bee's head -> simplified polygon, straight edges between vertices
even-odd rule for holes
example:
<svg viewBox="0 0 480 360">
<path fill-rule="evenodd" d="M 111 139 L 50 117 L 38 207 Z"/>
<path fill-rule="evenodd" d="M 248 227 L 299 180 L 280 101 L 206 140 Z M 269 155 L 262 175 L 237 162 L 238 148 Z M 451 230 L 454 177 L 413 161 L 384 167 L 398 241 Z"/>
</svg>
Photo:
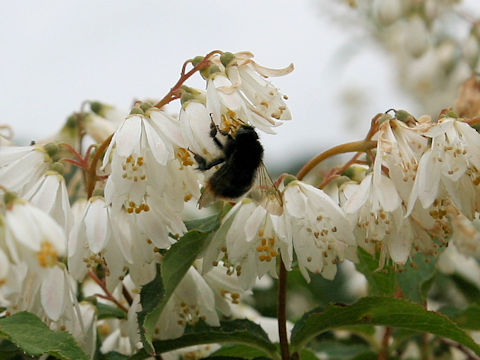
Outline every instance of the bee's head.
<svg viewBox="0 0 480 360">
<path fill-rule="evenodd" d="M 258 136 L 255 130 L 252 126 L 247 125 L 243 125 L 236 131 L 235 136 L 235 138 L 246 136 L 253 138 L 258 139 Z"/>
</svg>

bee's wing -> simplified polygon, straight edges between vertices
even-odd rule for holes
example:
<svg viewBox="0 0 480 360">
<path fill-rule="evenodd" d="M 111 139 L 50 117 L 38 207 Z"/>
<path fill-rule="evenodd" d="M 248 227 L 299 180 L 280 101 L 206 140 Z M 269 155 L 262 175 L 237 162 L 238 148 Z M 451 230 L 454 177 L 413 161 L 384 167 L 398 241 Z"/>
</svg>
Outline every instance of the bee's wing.
<svg viewBox="0 0 480 360">
<path fill-rule="evenodd" d="M 275 215 L 281 215 L 283 212 L 283 203 L 281 194 L 275 186 L 266 169 L 262 161 L 259 167 L 258 167 L 254 184 L 248 194 L 248 196 L 262 205 L 266 210 Z"/>
<path fill-rule="evenodd" d="M 204 189 L 198 201 L 199 208 L 207 207 L 208 206 L 216 200 L 216 197 L 209 185 L 207 184 Z"/>
</svg>

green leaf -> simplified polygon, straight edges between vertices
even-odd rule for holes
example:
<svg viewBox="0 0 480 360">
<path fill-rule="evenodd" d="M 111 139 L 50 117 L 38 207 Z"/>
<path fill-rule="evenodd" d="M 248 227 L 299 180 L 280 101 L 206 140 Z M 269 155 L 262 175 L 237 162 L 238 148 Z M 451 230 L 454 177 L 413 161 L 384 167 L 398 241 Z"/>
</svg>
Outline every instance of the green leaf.
<svg viewBox="0 0 480 360">
<path fill-rule="evenodd" d="M 359 263 L 355 264 L 357 270 L 365 276 L 369 285 L 369 295 L 394 295 L 396 284 L 396 273 L 390 268 L 386 268 L 378 270 L 378 259 L 374 257 L 361 248 L 358 248 Z"/>
<path fill-rule="evenodd" d="M 113 351 L 108 353 L 100 355 L 100 360 L 125 360 L 129 359 L 129 356 Z"/>
<path fill-rule="evenodd" d="M 409 300 L 422 304 L 425 302 L 427 293 L 432 279 L 436 272 L 435 264 L 436 262 L 436 257 L 426 255 L 418 253 L 409 264 L 415 264 L 412 266 L 407 266 L 405 270 L 397 274 L 397 281 L 401 290 L 402 290 L 404 297 Z"/>
<path fill-rule="evenodd" d="M 97 316 L 98 320 L 100 320 L 110 318 L 125 319 L 127 318 L 127 314 L 122 310 L 117 307 L 112 306 L 97 302 L 96 304 L 97 312 Z"/>
<path fill-rule="evenodd" d="M 309 349 L 308 349 L 305 348 L 300 351 L 300 360 L 318 360 L 319 358 Z"/>
<path fill-rule="evenodd" d="M 347 306 L 329 305 L 321 312 L 314 310 L 304 315 L 295 325 L 292 331 L 291 337 L 292 349 L 297 350 L 303 348 L 313 337 L 327 330 L 344 326 L 360 324 L 380 325 L 406 329 L 421 332 L 426 332 L 453 340 L 470 348 L 476 353 L 480 355 L 480 347 L 460 328 L 453 322 L 443 315 L 429 311 L 417 304 L 401 299 L 385 297 L 368 297 L 361 299 L 353 305 Z"/>
<path fill-rule="evenodd" d="M 63 360 L 88 360 L 88 357 L 78 345 L 72 335 L 64 331 L 56 332 L 49 329 L 36 315 L 26 312 L 20 312 L 11 316 L 0 319 L 0 336 L 9 340 L 29 355 L 36 356 L 47 354 Z"/>
<path fill-rule="evenodd" d="M 168 251 L 163 259 L 162 263 L 157 266 L 157 273 L 154 280 L 142 287 L 141 292 L 141 298 L 142 310 L 138 314 L 138 319 L 142 341 L 147 352 L 152 353 L 154 350 L 152 343 L 154 328 L 159 318 L 164 307 L 170 298 L 175 289 L 197 257 L 208 244 L 211 238 L 210 233 L 218 227 L 220 222 L 219 215 L 215 215 L 215 220 L 211 217 L 205 219 L 194 223 L 196 229 L 188 232 L 174 244 Z"/>
<path fill-rule="evenodd" d="M 0 359 L 5 360 L 13 360 L 17 359 L 17 360 L 22 358 L 21 355 L 25 353 L 22 351 L 10 341 L 4 339 L 0 339 Z"/>
<path fill-rule="evenodd" d="M 329 359 L 344 360 L 349 360 L 353 358 L 358 355 L 362 354 L 370 350 L 366 343 L 351 343 L 351 344 L 343 342 L 330 340 L 331 341 L 322 341 L 311 347 L 317 352 L 325 353 Z"/>
<path fill-rule="evenodd" d="M 187 221 L 185 221 L 185 225 L 188 231 L 195 230 L 201 231 L 204 232 L 209 232 L 213 231 L 218 227 L 219 223 L 219 216 L 220 215 L 217 214 L 210 216 L 200 219 L 195 219 Z"/>
<path fill-rule="evenodd" d="M 377 360 L 378 358 L 378 354 L 374 352 L 370 351 L 367 351 L 367 352 L 360 354 L 351 359 L 354 360 Z"/>
<path fill-rule="evenodd" d="M 227 345 L 222 347 L 210 355 L 210 357 L 225 356 L 235 356 L 240 357 L 244 359 L 251 359 L 262 356 L 266 353 L 258 349 L 250 347 L 250 346 L 234 344 L 235 345 Z"/>
<path fill-rule="evenodd" d="M 480 305 L 474 304 L 462 310 L 451 307 L 443 308 L 438 311 L 446 315 L 457 323 L 460 327 L 471 330 L 480 330 Z"/>
<path fill-rule="evenodd" d="M 194 326 L 187 326 L 183 335 L 177 339 L 165 340 L 158 340 L 153 342 L 156 353 L 161 353 L 189 346 L 195 345 L 215 343 L 223 343 L 244 344 L 262 351 L 262 355 L 268 355 L 271 357 L 279 357 L 276 353 L 276 346 L 272 344 L 264 330 L 257 324 L 251 321 L 244 319 L 238 319 L 229 321 L 221 321 L 220 327 L 214 327 L 208 326 L 205 322 L 200 321 Z"/>
<path fill-rule="evenodd" d="M 457 273 L 449 276 L 453 281 L 455 285 L 461 292 L 465 297 L 469 303 L 475 303 L 480 304 L 480 290 L 475 283 L 461 274 Z"/>
</svg>

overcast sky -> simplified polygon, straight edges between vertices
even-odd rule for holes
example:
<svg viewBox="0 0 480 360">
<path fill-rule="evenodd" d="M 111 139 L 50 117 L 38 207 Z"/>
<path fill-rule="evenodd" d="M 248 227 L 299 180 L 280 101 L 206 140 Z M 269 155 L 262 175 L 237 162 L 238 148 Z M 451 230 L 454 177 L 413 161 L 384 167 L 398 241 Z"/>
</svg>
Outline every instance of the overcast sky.
<svg viewBox="0 0 480 360">
<path fill-rule="evenodd" d="M 24 0 L 1 2 L 2 20 L 0 24 L 0 104 L 3 114 L 0 123 L 12 125 L 17 138 L 32 139 L 45 137 L 59 128 L 70 113 L 78 110 L 83 100 L 94 99 L 125 108 L 129 106 L 133 98 L 162 97 L 176 81 L 182 64 L 187 59 L 217 49 L 234 52 L 245 50 L 253 52 L 258 63 L 268 67 L 283 67 L 293 62 L 296 70 L 283 78 L 274 78 L 273 83 L 288 95 L 293 120 L 278 129 L 278 135 L 262 135 L 267 161 L 276 165 L 297 155 L 306 149 L 309 154 L 342 141 L 356 140 L 365 134 L 372 116 L 391 107 L 406 108 L 413 106 L 409 100 L 394 88 L 392 65 L 380 50 L 367 42 L 368 51 L 359 51 L 353 60 L 346 61 L 342 54 L 364 36 L 331 21 L 325 5 L 329 1 L 299 0 L 185 1 L 124 0 L 108 1 Z M 346 85 L 360 86 L 370 100 L 367 109 L 362 109 L 356 126 L 346 126 L 339 96 Z M 198 81 L 190 84 L 204 85 Z"/>
</svg>

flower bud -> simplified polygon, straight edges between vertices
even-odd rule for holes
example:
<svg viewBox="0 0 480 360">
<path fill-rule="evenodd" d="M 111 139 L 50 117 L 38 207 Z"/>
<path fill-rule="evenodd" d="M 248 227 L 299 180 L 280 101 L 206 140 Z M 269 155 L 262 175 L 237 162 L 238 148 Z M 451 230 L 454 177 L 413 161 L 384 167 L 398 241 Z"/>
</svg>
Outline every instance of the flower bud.
<svg viewBox="0 0 480 360">
<path fill-rule="evenodd" d="M 456 52 L 456 48 L 455 44 L 451 41 L 445 41 L 443 42 L 437 46 L 436 51 L 436 55 L 440 65 L 445 69 L 447 70 L 451 69 L 455 62 Z"/>
<path fill-rule="evenodd" d="M 420 57 L 426 50 L 429 44 L 429 35 L 427 27 L 424 19 L 419 15 L 415 13 L 409 20 L 404 36 L 405 46 L 407 51 L 414 57 Z"/>
<path fill-rule="evenodd" d="M 50 165 L 50 170 L 54 171 L 62 175 L 64 174 L 64 168 L 65 170 L 63 163 L 59 162 L 56 162 Z"/>
<path fill-rule="evenodd" d="M 153 107 L 153 104 L 150 102 L 146 101 L 144 102 L 143 102 L 139 105 L 141 109 L 145 112 L 146 112 Z"/>
<path fill-rule="evenodd" d="M 55 156 L 58 152 L 59 151 L 59 147 L 57 144 L 53 143 L 48 143 L 43 147 L 47 154 L 51 157 Z"/>
<path fill-rule="evenodd" d="M 474 69 L 478 61 L 480 52 L 480 40 L 478 36 L 475 32 L 472 32 L 465 42 L 462 47 L 462 51 L 465 59 L 472 69 Z"/>
<path fill-rule="evenodd" d="M 3 202 L 7 207 L 11 204 L 12 204 L 15 199 L 17 199 L 17 194 L 13 192 L 5 192 L 3 196 Z"/>
<path fill-rule="evenodd" d="M 395 110 L 395 115 L 396 119 L 402 122 L 406 123 L 410 123 L 411 121 L 415 121 L 415 119 L 411 114 L 404 110 L 397 110 L 396 112 Z"/>
<path fill-rule="evenodd" d="M 91 114 L 85 119 L 84 126 L 85 130 L 96 142 L 101 143 L 113 133 L 116 129 L 115 124 L 95 114 Z"/>
<path fill-rule="evenodd" d="M 131 115 L 137 114 L 139 115 L 143 115 L 144 113 L 144 112 L 139 106 L 135 106 L 131 109 L 130 114 Z"/>
<path fill-rule="evenodd" d="M 197 56 L 193 58 L 192 61 L 192 65 L 195 66 L 199 63 L 204 59 L 204 56 Z"/>
<path fill-rule="evenodd" d="M 379 22 L 384 25 L 390 25 L 396 21 L 402 14 L 401 4 L 399 0 L 377 0 L 375 4 L 376 16 Z"/>
<path fill-rule="evenodd" d="M 289 174 L 284 177 L 283 182 L 284 186 L 286 186 L 293 181 L 297 180 L 298 179 L 294 176 L 290 174 Z"/>
<path fill-rule="evenodd" d="M 220 60 L 224 67 L 226 67 L 232 63 L 235 59 L 235 55 L 229 52 L 226 52 L 220 56 Z"/>
</svg>

